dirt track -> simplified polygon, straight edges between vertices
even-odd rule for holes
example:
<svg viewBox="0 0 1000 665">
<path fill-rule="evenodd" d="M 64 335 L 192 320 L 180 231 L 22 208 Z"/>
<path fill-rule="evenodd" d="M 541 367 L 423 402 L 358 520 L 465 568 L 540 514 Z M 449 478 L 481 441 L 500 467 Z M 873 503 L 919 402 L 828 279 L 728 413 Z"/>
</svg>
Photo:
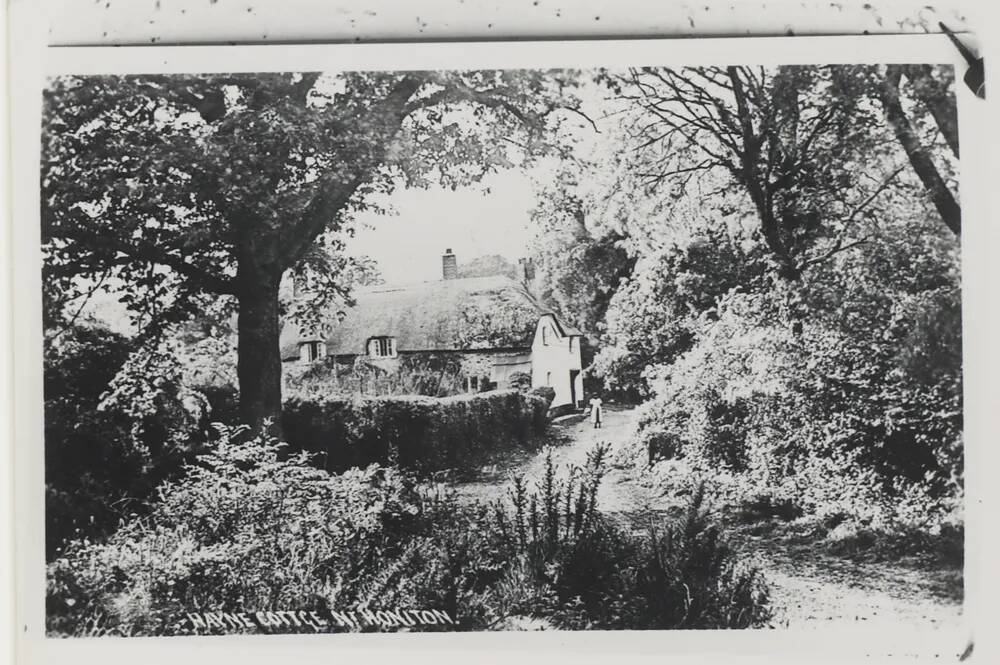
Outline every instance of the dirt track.
<svg viewBox="0 0 1000 665">
<path fill-rule="evenodd" d="M 773 625 L 779 628 L 815 628 L 856 626 L 878 630 L 908 627 L 924 629 L 957 628 L 961 625 L 961 602 L 955 591 L 961 587 L 960 571 L 922 566 L 916 561 L 859 562 L 828 554 L 818 542 L 792 544 L 774 531 L 742 529 L 732 534 L 735 544 L 755 559 L 770 582 L 775 613 Z M 634 468 L 613 468 L 605 475 L 598 498 L 598 507 L 606 513 L 616 514 L 640 531 L 651 521 L 658 521 L 679 508 L 679 499 L 663 495 Z M 557 439 L 564 443 L 553 448 L 553 459 L 562 474 L 572 465 L 583 466 L 588 451 L 601 442 L 617 443 L 631 433 L 635 413 L 627 409 L 606 409 L 604 427 L 595 430 L 588 420 L 573 419 L 552 425 Z M 521 474 L 531 483 L 541 478 L 545 467 L 544 453 L 513 455 L 487 467 L 468 480 L 453 487 L 464 500 L 489 501 L 505 497 L 511 472 Z"/>
</svg>

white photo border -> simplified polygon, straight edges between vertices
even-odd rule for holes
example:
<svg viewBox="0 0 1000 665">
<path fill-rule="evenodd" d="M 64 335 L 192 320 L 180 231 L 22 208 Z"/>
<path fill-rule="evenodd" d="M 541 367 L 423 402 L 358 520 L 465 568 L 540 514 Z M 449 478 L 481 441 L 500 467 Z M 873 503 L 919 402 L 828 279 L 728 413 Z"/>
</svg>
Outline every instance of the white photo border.
<svg viewBox="0 0 1000 665">
<path fill-rule="evenodd" d="M 713 656 L 721 661 L 868 657 L 917 655 L 955 659 L 975 635 L 988 631 L 987 599 L 980 593 L 982 576 L 989 574 L 983 555 L 991 514 L 981 507 L 988 498 L 996 429 L 989 406 L 997 370 L 991 286 L 997 282 L 997 230 L 989 226 L 988 142 L 977 142 L 974 137 L 986 135 L 988 107 L 960 81 L 966 67 L 954 47 L 941 35 L 743 38 L 651 39 L 595 41 L 240 46 L 60 47 L 43 49 L 27 34 L 12 39 L 18 61 L 12 75 L 12 220 L 14 424 L 18 662 L 172 663 L 184 659 L 259 662 L 293 658 L 302 662 L 335 662 L 382 659 L 406 662 L 504 662 L 529 657 L 592 663 L 623 658 L 687 661 Z M 767 65 L 790 64 L 930 63 L 955 65 L 963 169 L 960 180 L 963 221 L 963 327 L 967 532 L 964 625 L 960 630 L 936 631 L 809 630 L 589 632 L 439 634 L 247 636 L 190 638 L 64 639 L 45 638 L 45 593 L 40 219 L 38 174 L 42 91 L 47 76 L 62 74 L 106 74 L 300 71 L 585 68 L 655 65 L 721 65 L 734 63 Z"/>
</svg>

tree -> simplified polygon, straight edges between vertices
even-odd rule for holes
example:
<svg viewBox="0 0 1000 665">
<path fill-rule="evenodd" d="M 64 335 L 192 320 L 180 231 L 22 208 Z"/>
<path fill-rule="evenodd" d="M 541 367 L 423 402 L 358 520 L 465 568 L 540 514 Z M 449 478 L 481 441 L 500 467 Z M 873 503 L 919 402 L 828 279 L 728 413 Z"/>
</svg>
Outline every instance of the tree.
<svg viewBox="0 0 1000 665">
<path fill-rule="evenodd" d="M 748 292 L 765 290 L 763 248 L 719 224 L 718 220 L 709 219 L 693 222 L 691 231 L 677 236 L 664 248 L 641 259 L 630 277 L 622 282 L 611 298 L 606 311 L 606 332 L 603 338 L 604 346 L 595 359 L 594 368 L 603 378 L 608 387 L 627 391 L 640 396 L 648 393 L 646 372 L 648 368 L 669 365 L 690 348 L 696 338 L 696 332 L 704 319 L 717 317 L 718 300 L 734 290 Z"/>
<path fill-rule="evenodd" d="M 531 214 L 537 229 L 532 244 L 533 259 L 538 272 L 539 296 L 541 300 L 554 306 L 563 317 L 581 330 L 593 344 L 603 333 L 603 324 L 609 301 L 621 282 L 631 274 L 635 261 L 625 247 L 626 236 L 612 225 L 594 223 L 597 217 L 590 195 L 582 186 L 601 167 L 592 163 L 575 160 L 565 165 L 539 198 L 539 204 Z"/>
<path fill-rule="evenodd" d="M 515 280 L 519 279 L 518 268 L 504 257 L 498 254 L 492 254 L 474 258 L 466 262 L 461 263 L 458 267 L 458 278 L 465 278 L 493 276 L 506 276 Z"/>
<path fill-rule="evenodd" d="M 961 232 L 961 212 L 960 207 L 947 182 L 935 163 L 932 153 L 934 140 L 928 141 L 923 139 L 904 108 L 902 100 L 901 81 L 904 75 L 909 79 L 915 96 L 933 118 L 940 133 L 955 158 L 959 157 L 957 122 L 957 110 L 952 90 L 953 76 L 942 76 L 929 65 L 887 65 L 879 96 L 886 118 L 915 172 L 924 186 L 943 222 L 958 236 Z"/>
<path fill-rule="evenodd" d="M 137 396 L 129 392 L 129 386 L 117 382 L 121 368 L 133 358 L 133 340 L 95 325 L 70 325 L 44 352 L 46 530 L 46 554 L 51 557 L 67 540 L 81 536 L 100 537 L 114 530 L 122 518 L 140 511 L 162 481 L 177 474 L 185 462 L 191 461 L 202 451 L 209 434 L 204 412 L 167 367 L 156 373 L 156 390 Z"/>
<path fill-rule="evenodd" d="M 707 200 L 735 184 L 748 197 L 762 239 L 770 251 L 779 277 L 795 282 L 804 271 L 869 240 L 867 229 L 880 215 L 888 194 L 905 183 L 903 164 L 891 146 L 892 138 L 872 97 L 873 68 L 851 66 L 758 68 L 731 66 L 681 69 L 641 68 L 603 78 L 633 112 L 629 126 L 637 155 L 635 166 L 650 187 L 668 185 L 682 192 L 697 174 L 713 172 L 727 176 L 720 188 L 701 195 Z"/>
<path fill-rule="evenodd" d="M 531 339 L 538 322 L 539 311 L 531 296 L 522 285 L 512 285 L 499 290 L 493 298 L 483 299 L 477 298 L 471 299 L 463 306 L 457 319 L 456 342 L 457 347 L 463 349 L 484 349 L 520 347 L 531 343 Z"/>
<path fill-rule="evenodd" d="M 484 71 L 459 73 L 423 72 L 348 73 L 332 76 L 317 73 L 189 76 L 65 77 L 53 79 L 45 94 L 41 183 L 47 319 L 54 322 L 69 299 L 96 287 L 118 290 L 143 337 L 154 338 L 198 309 L 205 299 L 231 298 L 237 311 L 238 375 L 242 419 L 256 427 L 269 418 L 277 424 L 281 406 L 281 366 L 279 352 L 279 283 L 287 270 L 308 271 L 331 263 L 311 261 L 317 242 L 335 256 L 352 215 L 373 205 L 372 195 L 389 191 L 397 183 L 419 186 L 434 181 L 457 186 L 534 155 L 542 148 L 541 132 L 559 117 L 555 111 L 572 101 L 564 87 L 571 76 L 557 73 Z M 334 292 L 347 290 L 338 280 L 326 279 L 323 285 Z"/>
</svg>

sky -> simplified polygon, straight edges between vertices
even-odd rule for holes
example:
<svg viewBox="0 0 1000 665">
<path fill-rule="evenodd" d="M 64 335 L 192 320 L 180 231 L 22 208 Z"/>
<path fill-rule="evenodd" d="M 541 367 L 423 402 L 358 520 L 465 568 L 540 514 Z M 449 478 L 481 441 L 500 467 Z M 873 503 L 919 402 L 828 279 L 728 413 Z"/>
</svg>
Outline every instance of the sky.
<svg viewBox="0 0 1000 665">
<path fill-rule="evenodd" d="M 347 242 L 347 254 L 354 256 L 367 256 L 376 260 L 386 283 L 405 283 L 441 279 L 441 256 L 449 247 L 455 253 L 459 264 L 481 256 L 499 254 L 513 263 L 528 255 L 528 245 L 533 235 L 530 214 L 536 205 L 539 183 L 552 182 L 559 160 L 542 158 L 528 169 L 516 167 L 490 175 L 477 185 L 453 191 L 449 188 L 411 189 L 400 187 L 379 204 L 389 204 L 397 214 L 389 216 L 367 213 L 355 217 L 360 223 L 356 236 Z M 586 80 L 576 92 L 590 116 L 601 126 L 604 121 L 602 116 L 607 110 L 601 89 Z M 559 131 L 574 135 L 593 147 L 609 137 L 594 135 L 590 125 L 572 116 Z M 577 144 L 576 150 L 588 150 Z"/>
<path fill-rule="evenodd" d="M 367 214 L 356 216 L 359 226 L 356 236 L 347 242 L 347 253 L 353 256 L 367 256 L 376 260 L 384 280 L 389 284 L 441 279 L 441 256 L 448 248 L 454 252 L 460 265 L 476 257 L 498 253 L 514 263 L 526 255 L 531 237 L 530 214 L 535 205 L 535 193 L 530 174 L 523 169 L 515 168 L 491 175 L 478 185 L 453 191 L 447 188 L 415 189 L 399 188 L 386 199 L 395 211 L 392 215 Z"/>
</svg>

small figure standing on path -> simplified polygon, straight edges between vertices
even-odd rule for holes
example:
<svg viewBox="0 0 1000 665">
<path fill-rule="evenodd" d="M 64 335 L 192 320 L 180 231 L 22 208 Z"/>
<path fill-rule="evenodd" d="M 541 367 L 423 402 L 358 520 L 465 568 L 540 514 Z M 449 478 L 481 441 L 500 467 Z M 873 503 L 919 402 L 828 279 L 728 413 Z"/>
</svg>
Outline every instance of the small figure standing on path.
<svg viewBox="0 0 1000 665">
<path fill-rule="evenodd" d="M 601 428 L 603 418 L 602 401 L 598 396 L 590 400 L 591 414 L 591 418 L 594 428 Z"/>
</svg>

